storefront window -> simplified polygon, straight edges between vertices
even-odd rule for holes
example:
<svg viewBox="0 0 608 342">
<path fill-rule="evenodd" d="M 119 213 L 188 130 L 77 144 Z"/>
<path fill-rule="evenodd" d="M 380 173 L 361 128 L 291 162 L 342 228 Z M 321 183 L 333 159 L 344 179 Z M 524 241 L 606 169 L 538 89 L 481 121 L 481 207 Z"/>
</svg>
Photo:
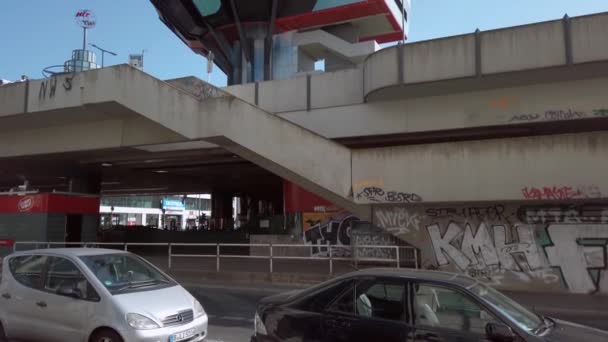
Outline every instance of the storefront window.
<svg viewBox="0 0 608 342">
<path fill-rule="evenodd" d="M 146 226 L 157 228 L 158 228 L 159 216 L 160 215 L 154 214 L 147 214 L 146 219 Z"/>
</svg>

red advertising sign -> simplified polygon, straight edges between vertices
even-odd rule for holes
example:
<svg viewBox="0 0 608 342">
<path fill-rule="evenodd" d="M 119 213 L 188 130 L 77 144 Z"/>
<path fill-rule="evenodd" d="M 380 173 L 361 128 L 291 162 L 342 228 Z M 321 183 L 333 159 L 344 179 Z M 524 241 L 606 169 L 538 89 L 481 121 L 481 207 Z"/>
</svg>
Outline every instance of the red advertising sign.
<svg viewBox="0 0 608 342">
<path fill-rule="evenodd" d="M 77 214 L 98 214 L 100 203 L 99 197 L 64 194 L 56 194 L 52 193 L 50 194 L 14 195 L 0 196 L 0 213 L 54 213 Z"/>
<path fill-rule="evenodd" d="M 21 212 L 26 212 L 32 209 L 34 205 L 34 198 L 31 196 L 28 196 L 21 198 L 18 203 L 18 210 Z"/>
</svg>

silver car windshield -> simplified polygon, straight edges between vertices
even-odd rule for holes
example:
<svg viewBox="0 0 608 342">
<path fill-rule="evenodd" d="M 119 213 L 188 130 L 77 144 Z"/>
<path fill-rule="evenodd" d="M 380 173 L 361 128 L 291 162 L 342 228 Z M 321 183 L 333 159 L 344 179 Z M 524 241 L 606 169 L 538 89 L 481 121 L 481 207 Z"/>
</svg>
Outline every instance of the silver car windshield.
<svg viewBox="0 0 608 342">
<path fill-rule="evenodd" d="M 104 255 L 84 256 L 80 258 L 106 288 L 113 294 L 128 292 L 148 290 L 157 287 L 172 284 L 172 282 L 163 275 L 140 258 L 130 254 L 108 254 Z"/>
<path fill-rule="evenodd" d="M 471 291 L 487 303 L 491 305 L 519 327 L 525 331 L 533 333 L 545 324 L 542 317 L 532 312 L 498 291 L 488 286 L 481 283 L 477 283 L 468 288 Z"/>
</svg>

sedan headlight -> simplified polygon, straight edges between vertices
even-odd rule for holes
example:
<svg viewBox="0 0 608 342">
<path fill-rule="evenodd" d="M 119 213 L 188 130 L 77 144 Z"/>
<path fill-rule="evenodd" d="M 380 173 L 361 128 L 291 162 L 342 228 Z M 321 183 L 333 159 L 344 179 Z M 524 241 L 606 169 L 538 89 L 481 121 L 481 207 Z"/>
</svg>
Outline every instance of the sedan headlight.
<svg viewBox="0 0 608 342">
<path fill-rule="evenodd" d="M 145 316 L 139 314 L 133 313 L 129 313 L 126 317 L 129 325 L 133 328 L 139 330 L 144 330 L 157 329 L 161 327 L 151 319 Z"/>
<path fill-rule="evenodd" d="M 254 318 L 254 335 L 257 336 L 258 334 L 263 335 L 267 335 L 267 331 L 264 324 L 259 315 L 258 312 L 256 312 Z"/>
<path fill-rule="evenodd" d="M 203 307 L 199 301 L 195 299 L 194 302 L 194 318 L 198 318 L 206 314 Z"/>
</svg>

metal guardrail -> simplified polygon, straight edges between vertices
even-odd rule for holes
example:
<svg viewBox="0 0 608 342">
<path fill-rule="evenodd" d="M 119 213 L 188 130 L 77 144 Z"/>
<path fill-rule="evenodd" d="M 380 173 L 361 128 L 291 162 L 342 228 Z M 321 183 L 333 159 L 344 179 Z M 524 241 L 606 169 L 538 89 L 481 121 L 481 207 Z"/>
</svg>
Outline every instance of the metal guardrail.
<svg viewBox="0 0 608 342">
<path fill-rule="evenodd" d="M 384 264 L 399 268 L 403 267 L 403 261 L 407 261 L 414 268 L 418 269 L 418 253 L 414 247 L 404 246 L 361 245 L 349 246 L 293 244 L 262 244 L 214 243 L 119 243 L 97 242 L 51 242 L 29 241 L 18 241 L 13 243 L 13 252 L 19 251 L 19 246 L 27 246 L 34 247 L 26 250 L 45 248 L 74 247 L 96 248 L 101 247 L 118 247 L 125 251 L 129 251 L 129 246 L 167 246 L 167 265 L 171 270 L 174 258 L 216 258 L 216 272 L 221 272 L 221 259 L 267 259 L 270 273 L 274 273 L 274 262 L 278 260 L 298 260 L 327 261 L 330 275 L 334 273 L 334 261 L 349 261 L 355 264 L 370 262 L 368 263 Z M 222 247 L 243 247 L 254 248 L 268 248 L 268 255 L 232 254 L 221 254 Z M 173 247 L 214 247 L 215 253 L 209 254 L 174 253 Z M 298 256 L 276 255 L 276 248 L 302 248 L 311 249 L 310 256 Z M 359 250 L 366 250 L 367 254 L 374 254 L 369 251 L 386 251 L 381 254 L 392 256 L 387 258 L 367 257 L 357 257 Z M 343 250 L 347 248 L 352 250 L 351 256 L 338 256 L 334 250 Z M 326 255 L 313 255 L 312 249 L 327 249 Z"/>
</svg>

